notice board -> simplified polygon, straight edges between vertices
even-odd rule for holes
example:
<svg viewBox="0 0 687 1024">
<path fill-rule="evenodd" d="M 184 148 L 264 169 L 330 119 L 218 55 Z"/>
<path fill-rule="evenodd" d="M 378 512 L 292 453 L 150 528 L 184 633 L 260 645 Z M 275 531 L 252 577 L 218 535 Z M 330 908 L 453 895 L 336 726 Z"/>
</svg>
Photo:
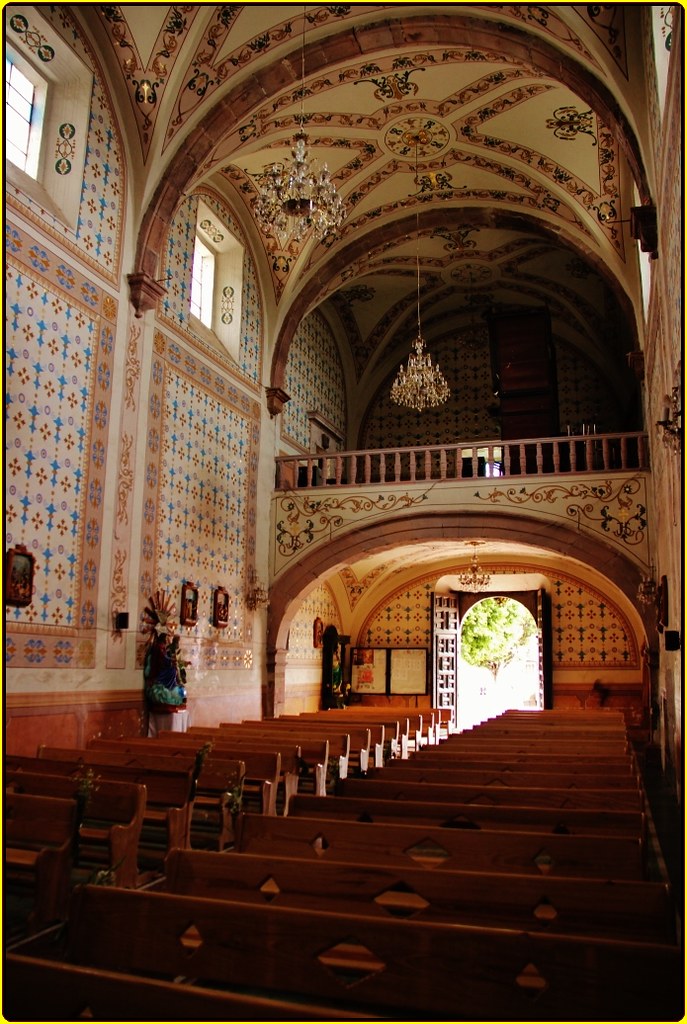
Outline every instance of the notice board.
<svg viewBox="0 0 687 1024">
<path fill-rule="evenodd" d="M 391 649 L 390 654 L 390 694 L 425 694 L 427 684 L 427 652 L 425 648 L 417 648 L 415 649 Z"/>
<path fill-rule="evenodd" d="M 425 694 L 427 689 L 427 648 L 394 649 L 390 648 L 351 648 L 351 691 L 362 694 L 404 695 L 416 695 Z"/>
<path fill-rule="evenodd" d="M 353 692 L 375 694 L 385 694 L 387 689 L 387 658 L 385 649 L 365 648 L 352 648 L 351 677 L 351 687 Z"/>
</svg>

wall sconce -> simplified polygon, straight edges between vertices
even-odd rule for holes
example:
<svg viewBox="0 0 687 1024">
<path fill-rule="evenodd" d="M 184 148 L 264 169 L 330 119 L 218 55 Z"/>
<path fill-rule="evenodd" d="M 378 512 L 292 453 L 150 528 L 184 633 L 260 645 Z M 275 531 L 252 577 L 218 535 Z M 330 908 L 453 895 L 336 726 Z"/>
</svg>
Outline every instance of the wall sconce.
<svg viewBox="0 0 687 1024">
<path fill-rule="evenodd" d="M 679 387 L 675 385 L 666 400 L 669 404 L 664 409 L 663 418 L 655 424 L 663 430 L 662 439 L 665 446 L 674 453 L 680 453 L 682 444 L 682 431 Z"/>
<path fill-rule="evenodd" d="M 646 576 L 642 576 L 637 592 L 636 597 L 637 601 L 643 606 L 647 606 L 655 603 L 656 599 L 656 590 L 655 567 L 652 563 L 650 570 L 650 575 Z"/>
<path fill-rule="evenodd" d="M 269 597 L 268 592 L 264 585 L 259 581 L 255 570 L 251 570 L 249 581 L 246 592 L 246 601 L 247 607 L 251 610 L 255 610 L 262 606 L 267 606 L 269 603 Z"/>
</svg>

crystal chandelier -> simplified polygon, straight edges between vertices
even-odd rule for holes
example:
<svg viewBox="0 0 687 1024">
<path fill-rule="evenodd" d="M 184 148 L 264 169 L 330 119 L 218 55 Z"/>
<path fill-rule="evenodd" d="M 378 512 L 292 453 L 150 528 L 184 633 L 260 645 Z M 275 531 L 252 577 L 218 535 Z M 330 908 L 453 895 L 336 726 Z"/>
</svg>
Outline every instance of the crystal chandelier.
<svg viewBox="0 0 687 1024">
<path fill-rule="evenodd" d="M 424 350 L 424 342 L 421 331 L 420 310 L 419 218 L 416 213 L 416 267 L 417 289 L 417 336 L 405 367 L 401 366 L 393 383 L 390 393 L 390 400 L 396 404 L 420 411 L 443 404 L 450 396 L 450 389 L 438 365 L 433 365 L 431 355 Z M 415 183 L 418 181 L 417 159 L 418 137 L 416 137 Z"/>
<path fill-rule="evenodd" d="M 466 591 L 477 592 L 485 589 L 491 579 L 491 574 L 482 569 L 478 562 L 476 544 L 474 544 L 475 549 L 471 561 L 470 568 L 464 572 L 459 574 L 457 578 L 461 589 Z"/>
<path fill-rule="evenodd" d="M 291 151 L 291 161 L 286 161 L 283 165 L 275 163 L 263 174 L 262 191 L 253 208 L 256 219 L 264 233 L 273 233 L 299 241 L 311 228 L 320 241 L 340 227 L 346 215 L 342 201 L 333 184 L 326 164 L 318 171 L 312 166 L 308 151 L 308 139 L 303 127 L 304 123 L 305 67 L 304 57 L 305 35 L 305 11 L 304 7 L 301 58 L 301 107 L 299 119 L 299 129 L 295 135 Z"/>
</svg>

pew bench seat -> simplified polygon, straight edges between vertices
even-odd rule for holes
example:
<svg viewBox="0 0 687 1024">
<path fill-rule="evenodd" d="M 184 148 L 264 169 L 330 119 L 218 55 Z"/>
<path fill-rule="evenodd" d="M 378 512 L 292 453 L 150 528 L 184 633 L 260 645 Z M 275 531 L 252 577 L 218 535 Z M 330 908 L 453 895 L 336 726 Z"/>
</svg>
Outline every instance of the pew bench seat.
<svg viewBox="0 0 687 1024">
<path fill-rule="evenodd" d="M 162 890 L 170 893 L 261 904 L 348 913 L 409 920 L 431 920 L 524 929 L 553 933 L 603 936 L 630 940 L 673 943 L 678 941 L 676 906 L 668 886 L 661 882 L 565 878 L 447 870 L 431 871 L 412 865 L 386 866 L 361 860 L 355 863 L 308 859 L 306 868 L 301 858 L 243 852 L 218 857 L 203 851 L 174 850 L 167 856 Z"/>
<path fill-rule="evenodd" d="M 455 1019 L 457 1006 L 465 1020 L 674 1020 L 680 1017 L 683 993 L 681 980 L 682 952 L 676 945 L 622 941 L 592 936 L 572 936 L 441 922 L 374 918 L 359 915 L 250 904 L 149 891 L 83 886 L 74 891 L 64 940 L 64 959 L 73 964 L 167 980 L 185 979 L 188 984 L 299 1001 L 315 1000 L 322 1007 L 342 1007 L 393 1019 Z M 264 821 L 289 821 L 262 816 Z"/>
<path fill-rule="evenodd" d="M 69 896 L 77 823 L 77 807 L 75 799 L 14 792 L 5 792 L 4 825 L 4 869 L 5 897 L 12 895 L 18 899 L 25 897 L 30 903 L 27 919 L 27 928 L 30 933 L 57 921 L 64 920 Z"/>
<path fill-rule="evenodd" d="M 145 785 L 101 779 L 93 780 L 85 791 L 82 780 L 48 773 L 8 770 L 5 775 L 6 789 L 13 792 L 56 797 L 75 800 L 77 805 L 77 842 L 74 867 L 79 871 L 105 870 L 111 873 L 114 884 L 128 887 L 136 885 L 138 876 L 137 853 L 145 809 L 146 797 Z"/>
</svg>

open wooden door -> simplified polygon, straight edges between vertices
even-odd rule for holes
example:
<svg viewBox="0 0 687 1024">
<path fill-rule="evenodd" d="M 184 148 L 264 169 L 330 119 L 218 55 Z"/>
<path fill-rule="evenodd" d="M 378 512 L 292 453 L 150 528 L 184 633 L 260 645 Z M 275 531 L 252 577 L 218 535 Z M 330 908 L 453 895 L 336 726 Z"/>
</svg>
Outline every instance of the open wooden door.
<svg viewBox="0 0 687 1024">
<path fill-rule="evenodd" d="M 538 589 L 537 594 L 536 619 L 539 635 L 539 657 L 540 699 L 539 706 L 545 709 L 553 709 L 553 655 L 551 601 L 550 595 L 543 589 Z"/>
<path fill-rule="evenodd" d="M 432 600 L 433 645 L 432 680 L 432 707 L 451 710 L 451 718 L 452 728 L 456 728 L 458 723 L 458 666 L 459 644 L 459 607 L 457 597 L 450 595 L 441 595 L 433 594 Z"/>
</svg>

